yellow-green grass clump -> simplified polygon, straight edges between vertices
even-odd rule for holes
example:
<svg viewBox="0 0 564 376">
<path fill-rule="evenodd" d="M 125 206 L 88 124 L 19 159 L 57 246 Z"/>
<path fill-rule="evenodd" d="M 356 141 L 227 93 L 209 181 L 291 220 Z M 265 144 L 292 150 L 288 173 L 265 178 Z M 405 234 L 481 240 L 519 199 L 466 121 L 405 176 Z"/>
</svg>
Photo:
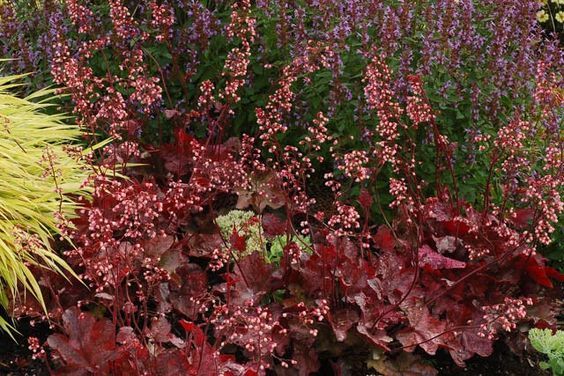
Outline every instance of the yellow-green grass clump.
<svg viewBox="0 0 564 376">
<path fill-rule="evenodd" d="M 58 222 L 61 218 L 71 218 L 75 212 L 77 205 L 73 200 L 88 193 L 83 185 L 89 173 L 88 164 L 76 153 L 68 152 L 81 136 L 78 127 L 64 124 L 62 115 L 48 115 L 44 111 L 50 104 L 41 99 L 51 95 L 53 91 L 43 90 L 23 99 L 9 93 L 17 86 L 17 77 L 0 77 L 0 305 L 8 310 L 10 299 L 15 299 L 21 292 L 30 293 L 45 307 L 40 288 L 31 270 L 32 267 L 47 268 L 59 273 L 74 274 L 52 248 L 52 236 L 59 233 Z M 0 330 L 11 332 L 14 326 L 0 316 Z"/>
</svg>

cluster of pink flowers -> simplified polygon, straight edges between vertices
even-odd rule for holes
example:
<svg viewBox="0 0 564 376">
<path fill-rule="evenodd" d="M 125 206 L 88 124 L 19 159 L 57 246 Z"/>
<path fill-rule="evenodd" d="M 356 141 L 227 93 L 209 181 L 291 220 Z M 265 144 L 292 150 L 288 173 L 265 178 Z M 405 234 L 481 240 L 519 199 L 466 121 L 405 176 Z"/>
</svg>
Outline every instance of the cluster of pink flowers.
<svg viewBox="0 0 564 376">
<path fill-rule="evenodd" d="M 539 212 L 539 218 L 534 229 L 535 237 L 543 244 L 547 244 L 551 243 L 551 235 L 555 230 L 553 224 L 558 222 L 558 217 L 564 210 L 564 204 L 560 195 L 560 190 L 562 186 L 562 180 L 550 175 L 539 178 L 531 178 L 527 180 L 528 185 L 523 196 L 522 201 L 536 208 Z"/>
<path fill-rule="evenodd" d="M 241 0 L 233 5 L 233 10 L 231 14 L 231 21 L 227 28 L 227 36 L 232 39 L 236 38 L 240 38 L 241 48 L 235 47 L 229 52 L 225 62 L 223 76 L 227 76 L 228 80 L 222 93 L 219 94 L 220 98 L 225 98 L 228 102 L 235 103 L 239 102 L 240 98 L 237 93 L 244 83 L 246 76 L 251 54 L 251 45 L 254 41 L 256 33 L 255 28 L 256 20 L 250 16 L 250 9 L 251 5 L 249 0 Z"/>
<path fill-rule="evenodd" d="M 68 10 L 70 19 L 77 28 L 79 33 L 88 33 L 93 30 L 94 22 L 95 18 L 93 13 L 90 9 L 83 5 L 78 2 L 78 0 L 69 0 L 67 3 Z"/>
<path fill-rule="evenodd" d="M 393 208 L 395 207 L 399 207 L 404 205 L 408 207 L 413 207 L 415 203 L 412 197 L 409 195 L 407 186 L 404 178 L 399 179 L 391 178 L 390 181 L 390 194 L 394 197 L 394 201 L 389 206 Z"/>
<path fill-rule="evenodd" d="M 198 106 L 200 109 L 209 108 L 214 102 L 213 91 L 214 93 L 215 85 L 210 80 L 206 80 L 201 83 L 199 88 L 200 94 L 198 98 Z"/>
<path fill-rule="evenodd" d="M 109 0 L 110 10 L 110 16 L 113 24 L 114 34 L 122 43 L 127 41 L 141 34 L 136 22 L 131 15 L 127 7 L 124 5 L 122 0 Z"/>
<path fill-rule="evenodd" d="M 35 359 L 41 359 L 45 358 L 46 354 L 45 350 L 41 344 L 40 340 L 36 337 L 31 336 L 27 338 L 28 344 L 28 349 L 33 353 L 32 358 Z"/>
<path fill-rule="evenodd" d="M 283 68 L 281 76 L 278 82 L 278 88 L 269 98 L 265 107 L 256 109 L 257 122 L 259 126 L 259 137 L 262 141 L 262 145 L 268 148 L 269 153 L 275 153 L 278 148 L 274 139 L 277 134 L 281 134 L 286 132 L 289 125 L 284 123 L 285 117 L 289 114 L 292 109 L 295 95 L 292 90 L 292 86 L 297 80 L 300 74 L 311 74 L 319 69 L 319 61 L 331 50 L 326 46 L 321 44 L 308 41 L 304 54 L 295 57 L 291 63 Z M 308 82 L 308 77 L 306 76 L 303 81 Z"/>
<path fill-rule="evenodd" d="M 526 318 L 527 314 L 526 306 L 534 304 L 532 298 L 514 298 L 506 297 L 502 303 L 491 306 L 485 306 L 481 308 L 487 313 L 483 317 L 485 323 L 481 324 L 478 334 L 483 337 L 487 338 L 491 340 L 495 338 L 498 332 L 502 330 L 509 332 L 516 328 L 518 322 Z"/>
<path fill-rule="evenodd" d="M 368 152 L 363 150 L 354 150 L 343 155 L 341 162 L 338 167 L 343 171 L 346 177 L 354 179 L 355 182 L 361 182 L 370 179 L 370 168 L 366 167 L 369 161 Z"/>
<path fill-rule="evenodd" d="M 407 103 L 406 112 L 412 122 L 416 126 L 422 123 L 428 123 L 434 120 L 434 116 L 424 93 L 420 77 L 416 76 L 409 76 L 408 78 L 411 92 L 407 99 Z"/>
<path fill-rule="evenodd" d="M 521 150 L 527 137 L 531 127 L 530 126 L 529 122 L 516 118 L 509 122 L 509 124 L 503 127 L 498 131 L 497 136 L 494 142 L 495 146 L 511 154 Z"/>
<path fill-rule="evenodd" d="M 152 13 L 152 18 L 150 24 L 154 29 L 159 30 L 159 34 L 156 36 L 156 40 L 160 42 L 168 40 L 172 37 L 173 30 L 172 28 L 175 22 L 175 18 L 174 9 L 169 5 L 165 3 L 158 5 L 155 0 L 148 3 Z"/>
<path fill-rule="evenodd" d="M 306 135 L 303 140 L 300 141 L 300 145 L 305 145 L 309 147 L 315 151 L 320 151 L 323 145 L 334 141 L 332 136 L 328 132 L 327 125 L 329 120 L 322 112 L 318 112 L 313 122 L 313 126 L 308 128 L 309 135 Z M 323 162 L 323 158 L 320 154 L 317 158 L 319 162 Z"/>
<path fill-rule="evenodd" d="M 275 350 L 278 345 L 278 336 L 284 336 L 287 332 L 273 316 L 272 312 L 266 307 L 254 306 L 250 301 L 247 306 L 238 307 L 231 309 L 226 305 L 222 305 L 216 306 L 209 322 L 214 325 L 214 327 L 217 333 L 222 339 L 221 347 L 228 343 L 240 345 L 259 366 L 261 370 L 269 368 L 271 363 L 269 359 L 275 354 Z"/>
<path fill-rule="evenodd" d="M 160 80 L 158 77 L 145 77 L 143 74 L 136 77 L 130 77 L 131 81 L 131 86 L 135 91 L 131 94 L 130 99 L 134 101 L 138 101 L 142 106 L 146 112 L 150 112 L 153 107 L 160 102 L 162 94 L 162 88 L 158 84 Z"/>
<path fill-rule="evenodd" d="M 336 214 L 332 215 L 328 221 L 328 225 L 334 228 L 336 236 L 345 236 L 353 233 L 360 228 L 360 215 L 356 209 L 352 206 L 344 204 L 338 201 L 335 201 L 336 210 Z"/>
<path fill-rule="evenodd" d="M 264 147 L 268 147 L 269 152 L 273 153 L 278 149 L 274 142 L 274 137 L 278 134 L 286 132 L 288 126 L 283 124 L 284 118 L 292 109 L 292 102 L 294 95 L 291 89 L 292 84 L 297 80 L 297 71 L 291 64 L 290 66 L 283 67 L 282 76 L 278 83 L 280 87 L 271 95 L 265 109 L 259 108 L 256 109 L 257 122 L 259 126 L 260 138 Z"/>
<path fill-rule="evenodd" d="M 378 143 L 380 149 L 377 156 L 384 162 L 390 162 L 396 169 L 398 162 L 397 155 L 399 148 L 397 141 L 399 137 L 399 119 L 403 112 L 398 103 L 394 101 L 394 92 L 391 84 L 392 80 L 389 68 L 380 57 L 375 56 L 367 67 L 364 78 L 365 86 L 364 91 L 369 108 L 376 111 L 379 120 L 377 125 L 376 130 L 381 139 Z"/>
</svg>

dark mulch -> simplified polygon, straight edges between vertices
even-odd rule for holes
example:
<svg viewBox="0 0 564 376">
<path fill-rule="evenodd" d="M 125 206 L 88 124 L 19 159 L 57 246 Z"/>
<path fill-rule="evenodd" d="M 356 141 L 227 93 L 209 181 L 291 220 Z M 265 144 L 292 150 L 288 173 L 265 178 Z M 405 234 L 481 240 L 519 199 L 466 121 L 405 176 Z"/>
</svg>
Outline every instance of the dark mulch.
<svg viewBox="0 0 564 376">
<path fill-rule="evenodd" d="M 32 359 L 32 354 L 28 347 L 26 338 L 29 336 L 37 336 L 41 341 L 45 341 L 49 332 L 47 324 L 41 324 L 35 327 L 30 326 L 28 320 L 21 320 L 18 326 L 18 330 L 22 335 L 15 335 L 17 342 L 4 333 L 0 333 L 0 376 L 47 376 L 49 373 L 43 361 Z"/>
<path fill-rule="evenodd" d="M 448 354 L 441 352 L 433 359 L 433 363 L 439 372 L 439 376 L 549 376 L 550 374 L 538 367 L 538 363 L 542 360 L 542 354 L 536 353 L 528 353 L 520 357 L 510 351 L 508 347 L 502 342 L 497 342 L 494 353 L 489 358 L 484 358 L 477 356 L 466 362 L 467 367 L 463 368 L 458 367 L 453 363 Z"/>
</svg>

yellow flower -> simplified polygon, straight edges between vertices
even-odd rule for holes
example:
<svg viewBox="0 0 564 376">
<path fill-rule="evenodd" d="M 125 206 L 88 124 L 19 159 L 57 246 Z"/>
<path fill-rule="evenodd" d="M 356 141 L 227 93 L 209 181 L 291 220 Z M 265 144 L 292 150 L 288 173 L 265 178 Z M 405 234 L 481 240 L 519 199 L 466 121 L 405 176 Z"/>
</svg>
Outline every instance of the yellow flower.
<svg viewBox="0 0 564 376">
<path fill-rule="evenodd" d="M 560 23 L 564 23 L 564 11 L 559 11 L 556 15 L 555 17 L 556 21 Z"/>
<path fill-rule="evenodd" d="M 549 20 L 549 16 L 544 10 L 540 10 L 536 13 L 536 17 L 539 22 L 543 23 Z"/>
</svg>

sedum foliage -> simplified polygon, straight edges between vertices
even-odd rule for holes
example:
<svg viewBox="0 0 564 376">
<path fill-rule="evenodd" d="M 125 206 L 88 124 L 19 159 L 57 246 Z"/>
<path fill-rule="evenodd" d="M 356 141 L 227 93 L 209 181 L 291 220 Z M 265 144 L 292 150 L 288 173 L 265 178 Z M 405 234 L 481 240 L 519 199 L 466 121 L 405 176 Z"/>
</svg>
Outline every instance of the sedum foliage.
<svg viewBox="0 0 564 376">
<path fill-rule="evenodd" d="M 529 339 L 533 347 L 538 351 L 548 356 L 548 361 L 539 363 L 542 369 L 552 369 L 553 375 L 557 376 L 564 375 L 564 331 L 558 330 L 554 335 L 550 329 L 538 329 L 534 328 L 529 331 Z"/>
<path fill-rule="evenodd" d="M 308 237 L 304 237 L 293 234 L 291 236 L 281 235 L 267 238 L 263 232 L 260 219 L 252 211 L 238 210 L 232 210 L 227 213 L 216 218 L 216 222 L 220 229 L 221 234 L 224 239 L 229 240 L 234 229 L 241 235 L 245 237 L 246 249 L 242 256 L 248 255 L 256 251 L 260 251 L 265 256 L 267 263 L 279 263 L 282 256 L 284 248 L 289 242 L 293 241 L 301 245 L 311 246 L 311 241 Z"/>
<path fill-rule="evenodd" d="M 73 199 L 86 193 L 83 183 L 88 175 L 87 165 L 79 156 L 67 153 L 69 144 L 76 142 L 80 134 L 77 127 L 64 124 L 62 115 L 49 115 L 41 112 L 50 105 L 44 101 L 37 103 L 32 102 L 52 93 L 45 90 L 36 93 L 24 99 L 11 95 L 10 90 L 19 85 L 13 81 L 20 77 L 10 77 L 0 77 L 0 305 L 7 310 L 11 299 L 15 299 L 21 292 L 32 294 L 44 306 L 40 288 L 32 272 L 32 268 L 47 268 L 59 273 L 67 272 L 74 275 L 71 269 L 54 251 L 51 244 L 51 236 L 58 233 L 57 218 L 71 217 L 77 207 Z M 14 328 L 4 318 L 0 317 L 0 330 L 11 332 Z"/>
</svg>

